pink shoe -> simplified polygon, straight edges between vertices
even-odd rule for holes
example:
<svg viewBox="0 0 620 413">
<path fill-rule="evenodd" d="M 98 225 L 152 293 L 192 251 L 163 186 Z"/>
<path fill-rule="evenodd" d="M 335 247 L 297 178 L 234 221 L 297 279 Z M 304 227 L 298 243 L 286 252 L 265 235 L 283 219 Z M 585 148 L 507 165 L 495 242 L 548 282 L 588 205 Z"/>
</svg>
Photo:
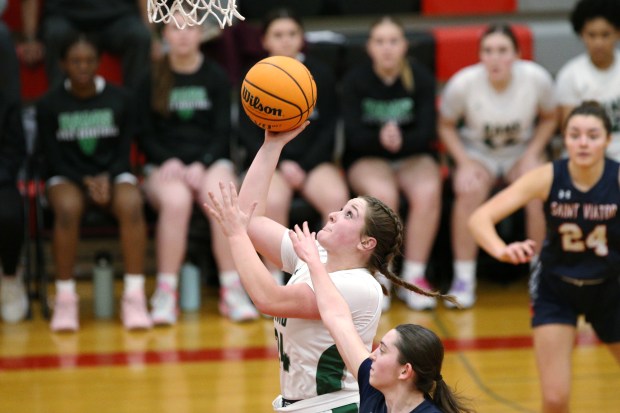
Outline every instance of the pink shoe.
<svg viewBox="0 0 620 413">
<path fill-rule="evenodd" d="M 79 329 L 78 308 L 78 297 L 76 293 L 58 293 L 55 298 L 53 314 L 52 319 L 50 324 L 51 330 L 56 332 L 61 331 L 76 331 Z"/>
<path fill-rule="evenodd" d="M 122 299 L 121 318 L 125 328 L 129 330 L 140 329 L 148 329 L 152 327 L 152 322 L 147 310 L 146 297 L 142 291 L 132 291 L 128 293 L 124 293 Z"/>
<path fill-rule="evenodd" d="M 403 300 L 410 309 L 419 311 L 430 310 L 435 308 L 437 304 L 435 297 L 430 297 L 410 291 L 399 286 L 399 297 Z M 420 288 L 429 291 L 433 289 L 424 277 L 419 277 L 407 281 Z"/>
<path fill-rule="evenodd" d="M 254 320 L 259 318 L 259 313 L 252 303 L 239 280 L 232 285 L 232 286 L 220 288 L 219 310 L 221 314 L 229 318 L 231 321 L 238 322 Z"/>
</svg>

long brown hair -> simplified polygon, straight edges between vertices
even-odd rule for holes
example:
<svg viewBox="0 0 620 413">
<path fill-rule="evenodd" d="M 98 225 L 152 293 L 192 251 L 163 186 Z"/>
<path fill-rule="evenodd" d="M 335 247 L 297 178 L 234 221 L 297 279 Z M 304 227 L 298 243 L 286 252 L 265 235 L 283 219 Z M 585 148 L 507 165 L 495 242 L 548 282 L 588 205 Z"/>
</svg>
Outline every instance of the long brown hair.
<svg viewBox="0 0 620 413">
<path fill-rule="evenodd" d="M 460 304 L 452 295 L 444 295 L 436 291 L 431 291 L 423 289 L 407 282 L 393 273 L 392 270 L 395 258 L 402 254 L 401 250 L 403 242 L 403 225 L 401 220 L 395 212 L 383 202 L 376 198 L 371 196 L 361 196 L 367 203 L 367 212 L 365 216 L 365 225 L 362 235 L 366 235 L 372 237 L 376 240 L 376 245 L 370 258 L 368 265 L 369 271 L 374 274 L 381 273 L 393 283 L 416 293 L 435 298 L 441 298 L 450 302 L 460 308 Z M 382 286 L 385 295 L 389 295 L 388 291 Z"/>
<path fill-rule="evenodd" d="M 438 336 L 427 328 L 414 324 L 402 324 L 395 327 L 398 337 L 395 346 L 399 352 L 398 362 L 403 365 L 409 363 L 415 372 L 415 379 L 414 384 L 416 389 L 429 396 L 443 413 L 474 413 L 473 408 L 469 407 L 463 398 L 456 395 L 443 379 L 441 372 L 444 356 L 444 347 Z"/>
</svg>

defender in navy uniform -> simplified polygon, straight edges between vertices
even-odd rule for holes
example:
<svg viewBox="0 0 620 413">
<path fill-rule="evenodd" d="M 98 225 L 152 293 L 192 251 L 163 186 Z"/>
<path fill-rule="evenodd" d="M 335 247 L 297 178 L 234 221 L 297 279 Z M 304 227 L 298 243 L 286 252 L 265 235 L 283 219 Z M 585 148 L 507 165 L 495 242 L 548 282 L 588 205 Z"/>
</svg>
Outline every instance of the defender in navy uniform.
<svg viewBox="0 0 620 413">
<path fill-rule="evenodd" d="M 569 158 L 549 163 L 525 175 L 479 208 L 470 218 L 469 226 L 475 239 L 489 254 L 502 261 L 518 264 L 529 261 L 534 251 L 534 241 L 527 240 L 506 245 L 497 234 L 494 225 L 532 199 L 538 198 L 545 201 L 547 232 L 539 263 L 533 271 L 530 281 L 530 291 L 533 314 L 532 321 L 535 349 L 543 396 L 543 412 L 569 412 L 571 374 L 571 355 L 575 340 L 578 315 L 583 315 L 620 364 L 620 213 L 620 164 L 605 157 L 605 151 L 611 140 L 611 123 L 603 107 L 595 102 L 584 102 L 570 113 L 565 124 L 564 139 Z"/>
</svg>

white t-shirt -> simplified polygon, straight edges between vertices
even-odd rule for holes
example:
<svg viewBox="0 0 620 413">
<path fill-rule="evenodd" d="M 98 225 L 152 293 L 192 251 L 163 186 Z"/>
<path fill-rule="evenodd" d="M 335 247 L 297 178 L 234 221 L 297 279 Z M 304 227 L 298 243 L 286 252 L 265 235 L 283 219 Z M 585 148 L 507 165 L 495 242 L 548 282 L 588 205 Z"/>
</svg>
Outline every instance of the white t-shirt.
<svg viewBox="0 0 620 413">
<path fill-rule="evenodd" d="M 611 67 L 605 70 L 598 69 L 592 62 L 587 52 L 577 56 L 566 63 L 558 73 L 556 81 L 556 94 L 559 105 L 576 107 L 586 100 L 596 100 L 605 107 L 612 123 L 613 136 L 612 143 L 608 149 L 608 156 L 615 160 L 620 162 L 620 51 L 616 50 L 614 54 L 614 61 Z"/>
<path fill-rule="evenodd" d="M 354 393 L 358 397 L 358 384 L 350 372 L 346 370 L 344 363 L 338 353 L 333 339 L 321 320 L 312 320 L 293 318 L 283 319 L 274 317 L 274 322 L 280 360 L 280 380 L 282 397 L 291 400 L 306 400 L 322 394 L 334 393 L 332 405 L 324 403 L 325 397 L 321 397 L 323 410 L 328 410 L 351 402 L 342 403 L 339 399 L 345 398 Z M 349 305 L 356 330 L 370 352 L 381 315 L 382 291 L 380 285 L 366 268 L 358 268 L 330 273 L 332 280 Z M 299 259 L 295 253 L 289 237 L 286 232 L 282 239 L 281 253 L 284 270 L 292 274 L 288 284 L 306 283 L 313 288 L 307 264 Z M 322 263 L 327 261 L 327 252 L 319 244 L 319 251 Z"/>
<path fill-rule="evenodd" d="M 556 105 L 553 92 L 553 78 L 541 65 L 530 61 L 516 60 L 512 68 L 512 80 L 506 89 L 500 92 L 496 91 L 489 82 L 487 72 L 483 64 L 479 63 L 460 70 L 447 83 L 441 98 L 440 111 L 443 117 L 456 121 L 463 120 L 463 125 L 460 130 L 460 134 L 468 150 L 478 152 L 486 156 L 513 156 L 521 154 L 527 142 L 532 138 L 538 112 L 553 110 Z"/>
</svg>

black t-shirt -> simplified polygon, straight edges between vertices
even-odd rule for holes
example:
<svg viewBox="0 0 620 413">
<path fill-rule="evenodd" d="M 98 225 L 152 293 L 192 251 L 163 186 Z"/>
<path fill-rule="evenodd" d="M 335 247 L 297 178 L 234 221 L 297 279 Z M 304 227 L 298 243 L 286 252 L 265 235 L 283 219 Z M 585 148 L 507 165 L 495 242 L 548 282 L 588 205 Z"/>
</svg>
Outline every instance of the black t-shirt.
<svg viewBox="0 0 620 413">
<path fill-rule="evenodd" d="M 111 178 L 130 170 L 129 156 L 135 128 L 133 107 L 129 94 L 121 88 L 106 83 L 95 96 L 83 99 L 72 95 L 62 84 L 47 93 L 37 106 L 37 118 L 38 140 L 41 152 L 45 159 L 47 177 L 60 175 L 80 184 L 85 176 L 94 176 L 107 171 Z"/>
<path fill-rule="evenodd" d="M 343 80 L 342 93 L 342 110 L 345 128 L 345 149 L 343 155 L 343 162 L 346 168 L 359 158 L 370 156 L 394 160 L 422 153 L 436 153 L 436 88 L 434 76 L 426 67 L 414 62 L 410 62 L 414 84 L 412 91 L 407 90 L 399 77 L 392 85 L 387 85 L 377 76 L 370 63 L 358 66 L 349 71 Z M 381 127 L 389 121 L 396 122 L 400 128 L 403 136 L 402 146 L 397 153 L 388 152 L 380 143 L 379 134 Z"/>
<path fill-rule="evenodd" d="M 368 357 L 360 366 L 358 372 L 358 381 L 360 396 L 360 402 L 359 413 L 387 413 L 387 409 L 384 397 L 382 393 L 369 384 L 370 369 L 372 362 Z M 443 413 L 431 400 L 425 399 L 422 403 L 412 410 L 410 413 Z"/>
<path fill-rule="evenodd" d="M 206 59 L 196 73 L 188 74 L 173 73 L 174 83 L 169 94 L 168 103 L 169 115 L 163 115 L 153 110 L 151 102 L 153 84 L 151 76 L 147 75 L 143 80 L 138 91 L 139 117 L 140 122 L 139 141 L 148 163 L 159 165 L 171 158 L 176 157 L 186 164 L 198 161 L 208 166 L 219 159 L 230 159 L 230 144 L 231 122 L 230 108 L 231 102 L 231 91 L 228 78 L 222 68 L 216 62 Z"/>
</svg>

